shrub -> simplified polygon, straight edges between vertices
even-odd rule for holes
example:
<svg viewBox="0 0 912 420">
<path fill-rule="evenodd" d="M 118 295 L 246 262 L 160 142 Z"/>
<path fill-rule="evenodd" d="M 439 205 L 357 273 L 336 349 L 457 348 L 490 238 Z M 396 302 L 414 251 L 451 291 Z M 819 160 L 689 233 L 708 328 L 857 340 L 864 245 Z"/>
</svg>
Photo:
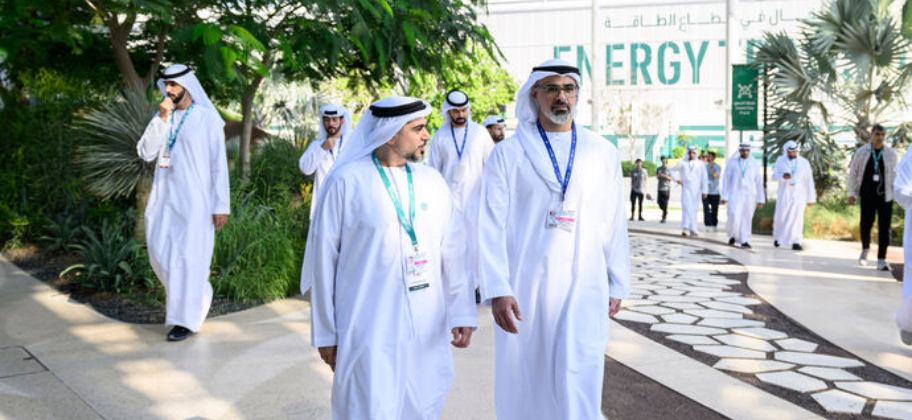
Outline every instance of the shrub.
<svg viewBox="0 0 912 420">
<path fill-rule="evenodd" d="M 675 159 L 679 159 L 683 158 L 685 151 L 684 147 L 680 146 L 677 146 L 672 149 L 672 157 Z"/>
<path fill-rule="evenodd" d="M 259 147 L 256 154 L 251 158 L 251 170 L 250 181 L 256 198 L 262 201 L 271 203 L 280 199 L 287 199 L 289 195 L 298 191 L 306 179 L 299 169 L 298 164 L 299 159 L 304 152 L 303 148 L 290 141 L 273 136 L 271 139 Z"/>
<path fill-rule="evenodd" d="M 132 222 L 132 218 L 125 218 L 118 224 L 110 223 L 106 220 L 98 233 L 86 226 L 82 227 L 85 238 L 79 243 L 71 246 L 84 262 L 69 267 L 59 274 L 63 276 L 70 272 L 76 272 L 74 282 L 81 287 L 106 292 L 114 292 L 118 293 L 132 289 L 138 281 L 144 281 L 142 275 L 145 271 L 141 268 L 137 269 L 136 262 L 143 251 L 142 246 L 137 243 L 134 237 L 126 232 L 128 227 Z"/>
<path fill-rule="evenodd" d="M 46 244 L 44 252 L 54 252 L 67 251 L 77 244 L 83 236 L 84 231 L 76 221 L 73 215 L 67 215 L 59 222 L 51 222 L 47 227 L 47 234 L 38 239 Z"/>
</svg>

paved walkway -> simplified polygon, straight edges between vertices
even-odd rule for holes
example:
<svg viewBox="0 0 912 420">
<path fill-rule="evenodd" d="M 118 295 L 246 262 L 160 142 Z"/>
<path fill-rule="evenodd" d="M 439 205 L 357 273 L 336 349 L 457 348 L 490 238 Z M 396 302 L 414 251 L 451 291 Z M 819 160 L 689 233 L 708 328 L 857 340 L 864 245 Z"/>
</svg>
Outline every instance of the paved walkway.
<svg viewBox="0 0 912 420">
<path fill-rule="evenodd" d="M 754 302 L 745 300 L 741 286 L 722 281 L 747 270 L 747 285 L 758 297 L 822 338 L 847 351 L 850 359 L 869 368 L 833 367 L 862 379 L 851 383 L 878 382 L 861 374 L 873 366 L 912 381 L 912 349 L 901 345 L 891 315 L 898 305 L 901 285 L 885 273 L 855 266 L 856 244 L 808 240 L 806 251 L 774 250 L 768 238 L 756 237 L 752 253 L 725 246 L 723 234 L 706 234 L 699 240 L 671 238 L 660 233 L 679 234 L 676 220 L 665 225 L 649 222 L 632 224 L 635 269 L 639 301 L 673 303 L 652 296 L 694 296 L 701 308 L 664 306 L 675 313 L 652 314 L 632 309 L 648 306 L 631 299 L 628 312 L 653 316 L 662 331 L 645 335 L 614 321 L 607 356 L 731 419 L 799 419 L 844 418 L 789 403 L 787 393 L 769 391 L 786 375 L 775 375 L 762 387 L 724 369 L 751 365 L 750 360 L 767 360 L 794 365 L 783 371 L 806 375 L 814 385 L 807 394 L 844 392 L 852 397 L 871 392 L 888 392 L 866 398 L 867 411 L 884 401 L 878 414 L 912 419 L 912 411 L 902 411 L 911 398 L 899 390 L 867 386 L 839 386 L 836 380 L 821 378 L 820 362 L 806 363 L 814 340 L 790 341 L 779 337 L 757 342 L 737 329 L 765 328 L 758 324 L 736 326 L 724 320 L 756 321 Z M 108 319 L 30 277 L 7 262 L 0 260 L 0 419 L 328 419 L 331 375 L 309 344 L 309 304 L 301 299 L 289 299 L 207 321 L 201 334 L 183 343 L 165 343 L 163 326 L 126 324 Z M 479 308 L 480 327 L 469 350 L 456 351 L 457 378 L 444 411 L 444 420 L 493 420 L 493 328 L 487 308 Z M 718 346 L 703 353 L 724 352 L 716 368 L 668 343 L 673 335 L 710 338 L 718 344 L 688 344 L 692 346 Z M 669 325 L 721 329 L 720 334 L 690 334 Z M 662 254 L 663 260 L 655 260 L 654 247 L 675 249 Z M 763 359 L 746 357 L 748 350 L 766 354 Z M 646 218 L 657 219 L 656 211 L 647 211 Z M 704 250 L 724 254 L 725 260 Z M 740 315 L 720 315 L 712 310 Z M 654 270 L 663 261 L 662 271 Z"/>
</svg>

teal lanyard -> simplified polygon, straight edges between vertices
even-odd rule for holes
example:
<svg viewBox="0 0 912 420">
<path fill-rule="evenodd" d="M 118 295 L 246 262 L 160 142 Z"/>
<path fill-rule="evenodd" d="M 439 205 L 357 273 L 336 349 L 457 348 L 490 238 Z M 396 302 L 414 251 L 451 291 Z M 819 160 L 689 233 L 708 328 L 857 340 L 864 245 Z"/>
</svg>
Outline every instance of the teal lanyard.
<svg viewBox="0 0 912 420">
<path fill-rule="evenodd" d="M 393 188 L 375 152 L 371 156 L 377 170 L 383 182 L 396 210 L 400 224 L 410 237 L 413 246 L 417 248 L 418 244 L 417 237 L 413 226 L 413 222 L 415 218 L 415 202 L 413 180 L 410 167 L 406 164 L 410 205 L 410 218 L 406 218 L 398 197 L 398 193 Z"/>
<path fill-rule="evenodd" d="M 872 147 L 872 152 L 874 159 L 874 172 L 875 174 L 879 174 L 879 161 L 882 155 L 883 149 L 879 152 Z"/>
<path fill-rule="evenodd" d="M 169 142 L 167 148 L 167 152 L 170 152 L 173 147 L 173 145 L 176 141 L 180 131 L 187 117 L 195 106 L 195 102 L 191 104 L 180 120 L 176 130 L 174 130 L 174 112 L 172 111 L 170 118 L 170 122 L 171 128 L 169 136 Z"/>
<path fill-rule="evenodd" d="M 796 174 L 797 170 L 798 163 L 798 159 L 797 156 L 794 160 L 793 158 L 791 164 L 792 171 L 791 176 L 794 178 Z"/>
<path fill-rule="evenodd" d="M 743 179 L 744 175 L 745 177 L 746 171 L 749 165 L 749 161 L 745 159 L 742 159 L 740 165 L 741 173 Z"/>
</svg>

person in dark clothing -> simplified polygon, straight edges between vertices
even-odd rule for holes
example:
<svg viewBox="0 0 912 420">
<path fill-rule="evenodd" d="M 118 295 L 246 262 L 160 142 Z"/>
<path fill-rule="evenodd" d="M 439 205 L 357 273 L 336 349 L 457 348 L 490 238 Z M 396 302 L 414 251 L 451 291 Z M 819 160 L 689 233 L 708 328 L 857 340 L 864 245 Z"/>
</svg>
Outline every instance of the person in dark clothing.
<svg viewBox="0 0 912 420">
<path fill-rule="evenodd" d="M 662 217 L 660 223 L 666 223 L 668 203 L 670 197 L 672 178 L 670 174 L 670 170 L 667 165 L 667 159 L 665 156 L 661 156 L 661 166 L 656 169 L 656 174 L 658 186 L 657 195 L 657 202 L 662 212 Z"/>
<path fill-rule="evenodd" d="M 891 269 L 885 258 L 890 240 L 890 225 L 892 217 L 893 183 L 895 177 L 894 170 L 898 161 L 898 153 L 892 148 L 884 144 L 886 130 L 879 124 L 872 127 L 870 142 L 857 150 L 851 164 L 848 179 L 848 203 L 853 206 L 860 197 L 861 212 L 860 227 L 862 250 L 859 260 L 859 265 L 866 265 L 871 239 L 871 229 L 876 217 L 878 224 L 878 269 L 887 271 Z"/>
<path fill-rule="evenodd" d="M 716 156 L 715 152 L 710 151 L 706 155 L 706 165 L 708 184 L 708 195 L 703 199 L 704 211 L 704 224 L 708 230 L 714 231 L 717 230 L 719 205 L 721 196 L 720 188 L 721 174 L 721 167 L 714 162 Z"/>
<path fill-rule="evenodd" d="M 630 221 L 633 221 L 636 213 L 636 205 L 639 204 L 639 221 L 644 221 L 642 213 L 643 200 L 646 188 L 646 181 L 648 177 L 648 173 L 643 167 L 642 160 L 640 159 L 635 160 L 636 167 L 632 169 L 630 174 L 631 180 L 631 193 L 630 197 L 631 203 L 631 214 Z"/>
</svg>

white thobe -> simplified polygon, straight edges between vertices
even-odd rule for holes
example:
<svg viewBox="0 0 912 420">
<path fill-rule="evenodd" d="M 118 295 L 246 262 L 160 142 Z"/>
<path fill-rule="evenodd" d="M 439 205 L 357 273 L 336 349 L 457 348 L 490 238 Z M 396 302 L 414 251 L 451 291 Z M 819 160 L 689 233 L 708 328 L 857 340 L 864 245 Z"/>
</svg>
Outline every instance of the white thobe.
<svg viewBox="0 0 912 420">
<path fill-rule="evenodd" d="M 478 201 L 481 191 L 483 168 L 494 146 L 490 136 L 482 125 L 469 121 L 468 128 L 458 128 L 451 132 L 449 123 L 443 125 L 435 134 L 431 142 L 426 163 L 437 170 L 444 178 L 452 191 L 458 206 L 466 210 L 460 223 L 467 234 L 467 255 L 474 255 L 474 247 L 477 242 L 477 218 L 472 215 L 477 214 Z M 462 151 L 461 158 L 456 148 L 457 143 Z M 477 286 L 477 279 L 470 278 L 471 283 Z M 462 145 L 463 135 L 466 139 L 464 150 Z"/>
<path fill-rule="evenodd" d="M 311 193 L 311 202 L 310 213 L 311 219 L 313 218 L 314 210 L 318 195 L 326 176 L 332 167 L 344 144 L 344 138 L 341 142 L 337 138 L 335 144 L 331 150 L 326 150 L 321 147 L 327 138 L 322 137 L 312 141 L 308 146 L 299 160 L 299 169 L 306 175 L 314 175 L 313 187 Z"/>
<path fill-rule="evenodd" d="M 893 196 L 897 203 L 905 208 L 905 227 L 903 235 L 903 244 L 909 244 L 904 247 L 904 258 L 903 287 L 902 291 L 903 302 L 895 318 L 898 327 L 906 331 L 912 332 L 912 156 L 907 152 L 895 169 L 895 178 L 893 186 Z"/>
<path fill-rule="evenodd" d="M 467 285 L 464 252 L 464 236 L 453 222 L 458 215 L 445 182 L 437 172 L 423 164 L 412 165 L 416 203 L 415 229 L 420 247 L 430 258 L 429 288 L 409 292 L 406 282 L 406 258 L 412 254 L 412 241 L 399 223 L 396 210 L 370 157 L 366 157 L 340 168 L 327 182 L 312 225 L 306 253 L 312 269 L 304 274 L 312 285 L 312 338 L 314 347 L 338 346 L 332 393 L 332 411 L 336 420 L 438 420 L 454 376 L 454 368 L 450 346 L 451 328 L 477 325 L 474 296 Z M 387 169 L 406 216 L 409 212 L 407 180 L 404 168 Z"/>
<path fill-rule="evenodd" d="M 215 232 L 212 216 L 216 214 L 230 214 L 229 180 L 223 127 L 224 123 L 216 111 L 208 108 L 194 107 L 186 119 L 171 150 L 169 168 L 156 167 L 153 184 L 145 212 L 146 239 L 151 266 L 166 290 L 166 325 L 179 325 L 195 332 L 199 330 L 208 313 L 212 298 L 213 290 L 208 280 L 214 244 Z M 147 162 L 155 160 L 164 154 L 172 124 L 155 115 L 137 145 L 138 155 Z M 185 111 L 175 109 L 173 122 L 175 131 Z"/>
<path fill-rule="evenodd" d="M 765 203 L 765 197 L 761 169 L 754 158 L 750 157 L 743 159 L 737 154 L 727 161 L 722 183 L 721 200 L 727 201 L 727 233 L 729 238 L 734 238 L 738 244 L 749 243 L 751 239 L 753 217 L 757 204 Z"/>
<path fill-rule="evenodd" d="M 485 167 L 479 218 L 479 249 L 477 255 L 482 292 L 485 301 L 502 296 L 514 296 L 523 316 L 515 335 L 495 327 L 496 350 L 495 393 L 497 420 L 550 420 L 555 419 L 602 420 L 601 403 L 604 374 L 604 352 L 609 335 L 609 297 L 622 299 L 628 296 L 630 285 L 629 247 L 622 189 L 621 165 L 616 147 L 584 129 L 580 129 L 573 170 L 564 205 L 565 210 L 575 211 L 576 221 L 572 231 L 546 227 L 547 213 L 561 208 L 561 191 L 550 158 L 540 137 L 524 138 L 521 132 L 498 144 Z M 572 137 L 568 132 L 548 134 L 564 177 Z"/>
<path fill-rule="evenodd" d="M 811 166 L 807 160 L 799 155 L 794 161 L 790 160 L 786 154 L 778 158 L 774 168 L 773 179 L 779 182 L 773 228 L 774 239 L 781 245 L 800 244 L 803 238 L 804 214 L 807 205 L 816 202 L 816 194 Z M 785 173 L 792 175 L 790 179 L 782 178 Z"/>
<path fill-rule="evenodd" d="M 681 181 L 682 193 L 681 192 L 682 214 L 682 231 L 698 232 L 698 218 L 702 204 L 702 196 L 708 193 L 708 177 L 705 163 L 695 158 L 694 160 L 682 161 L 672 168 L 671 174 L 676 181 Z"/>
</svg>

